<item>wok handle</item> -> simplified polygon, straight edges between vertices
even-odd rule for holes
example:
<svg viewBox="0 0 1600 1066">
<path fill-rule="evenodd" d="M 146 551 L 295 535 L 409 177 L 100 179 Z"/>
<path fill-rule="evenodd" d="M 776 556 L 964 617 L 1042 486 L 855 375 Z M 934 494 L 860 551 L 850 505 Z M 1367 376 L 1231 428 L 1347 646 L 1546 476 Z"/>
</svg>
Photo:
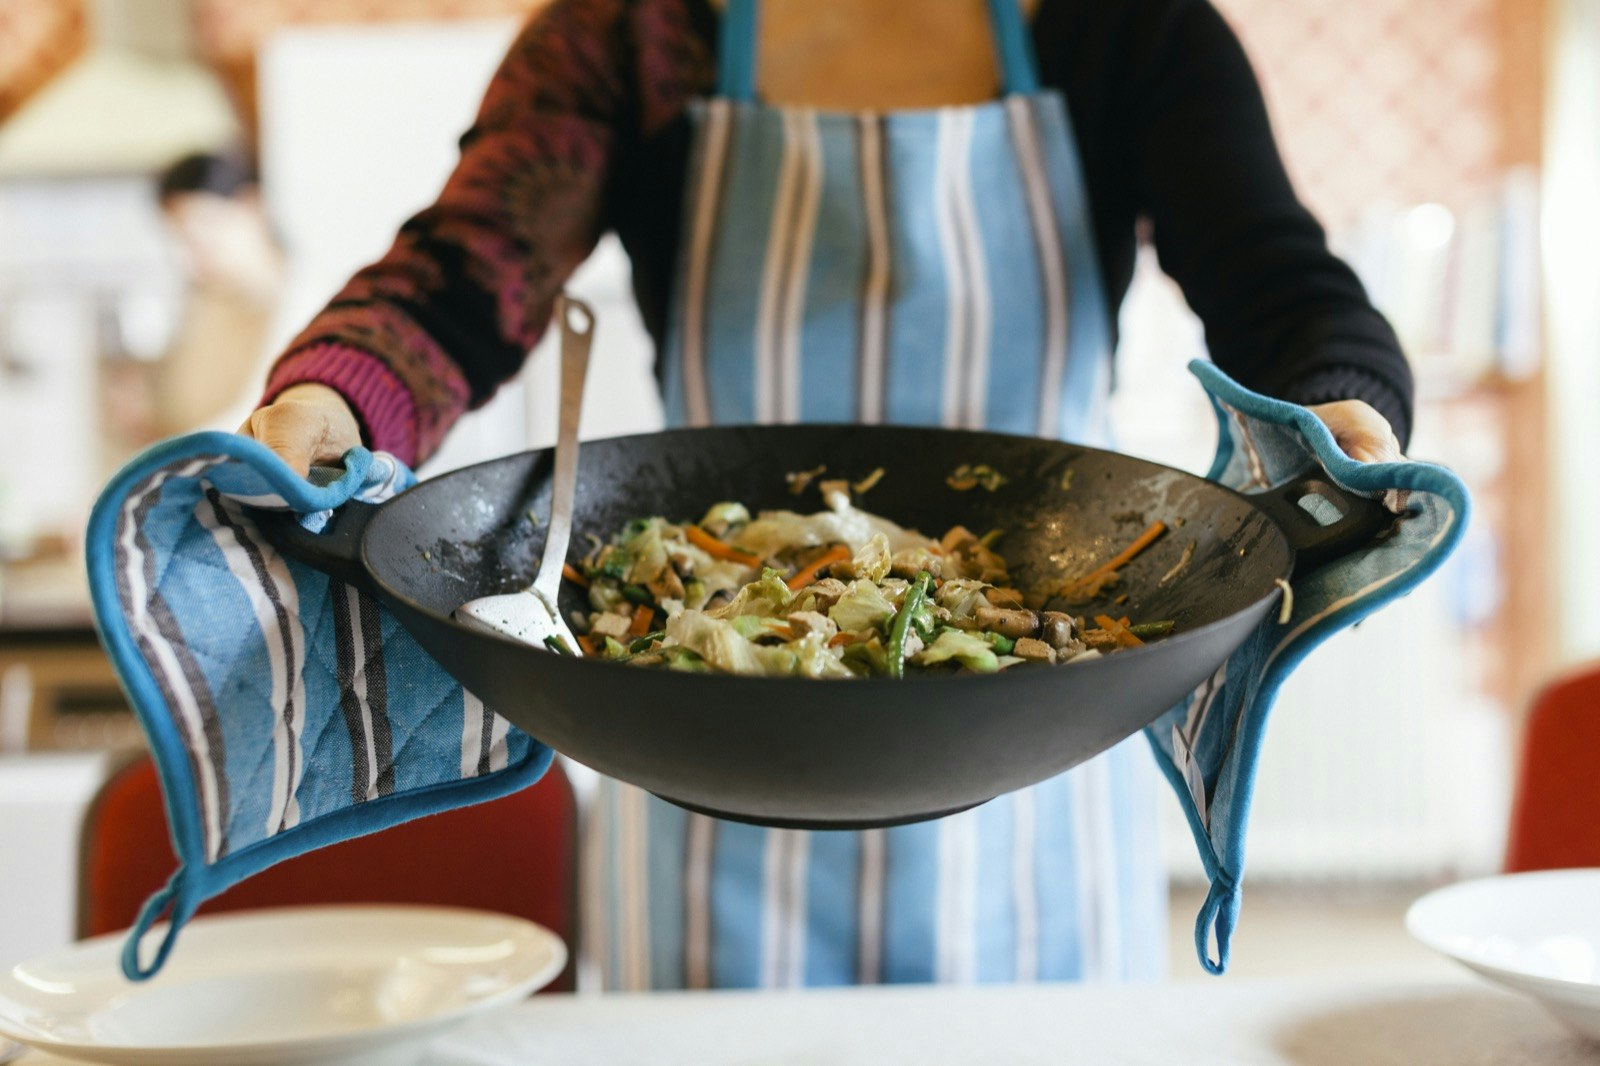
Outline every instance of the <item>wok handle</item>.
<svg viewBox="0 0 1600 1066">
<path fill-rule="evenodd" d="M 367 591 L 375 591 L 373 579 L 362 558 L 361 543 L 367 525 L 380 509 L 380 505 L 350 499 L 334 511 L 321 533 L 312 533 L 300 524 L 300 516 L 291 511 L 275 510 L 256 510 L 252 517 L 267 543 L 283 555 L 345 583 Z"/>
<path fill-rule="evenodd" d="M 1319 471 L 1305 474 L 1277 487 L 1248 495 L 1249 499 L 1279 527 L 1295 551 L 1294 574 L 1298 575 L 1339 558 L 1368 543 L 1393 524 L 1395 517 L 1380 501 L 1346 491 Z M 1310 506 L 1331 519 L 1326 524 L 1301 503 L 1313 501 Z"/>
</svg>

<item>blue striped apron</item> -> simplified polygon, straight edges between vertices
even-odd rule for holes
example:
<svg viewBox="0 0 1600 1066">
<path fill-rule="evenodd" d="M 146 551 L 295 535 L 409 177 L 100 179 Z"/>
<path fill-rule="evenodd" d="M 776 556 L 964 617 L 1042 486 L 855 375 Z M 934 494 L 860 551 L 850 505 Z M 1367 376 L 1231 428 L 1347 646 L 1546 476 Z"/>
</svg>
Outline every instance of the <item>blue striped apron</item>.
<svg viewBox="0 0 1600 1066">
<path fill-rule="evenodd" d="M 860 421 L 984 428 L 1097 442 L 1106 440 L 1111 334 L 1075 140 L 1061 95 L 1040 90 L 1018 0 L 989 0 L 1005 90 L 1001 99 L 975 106 L 877 114 L 828 113 L 763 106 L 755 97 L 756 0 L 729 0 L 723 23 L 719 97 L 698 104 L 677 291 L 664 365 L 667 410 L 674 424 Z M 1157 780 L 1145 741 L 1138 737 L 1067 774 L 939 821 L 861 833 L 770 830 L 693 815 L 623 783 L 602 781 L 586 838 L 585 953 L 609 988 L 779 987 L 910 981 L 975 982 L 1153 977 L 1164 970 L 1164 886 L 1155 839 Z"/>
</svg>

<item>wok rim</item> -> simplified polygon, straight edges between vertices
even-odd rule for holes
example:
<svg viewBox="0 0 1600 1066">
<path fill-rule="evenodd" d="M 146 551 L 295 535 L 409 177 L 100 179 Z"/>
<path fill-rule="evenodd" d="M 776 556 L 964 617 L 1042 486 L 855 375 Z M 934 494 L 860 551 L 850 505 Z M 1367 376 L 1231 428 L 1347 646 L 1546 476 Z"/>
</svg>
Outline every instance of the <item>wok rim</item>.
<svg viewBox="0 0 1600 1066">
<path fill-rule="evenodd" d="M 697 427 L 674 427 L 648 432 L 589 439 L 586 444 L 620 444 L 672 436 L 692 436 L 707 431 L 884 430 L 933 431 L 946 435 L 1002 441 L 1057 445 L 1138 462 L 1155 470 L 1181 476 L 1241 499 L 1265 521 L 1286 550 L 1287 564 L 1278 581 L 1287 581 L 1294 569 L 1296 550 L 1281 526 L 1246 494 L 1197 474 L 1139 456 L 1073 442 L 1037 436 L 955 428 L 827 422 L 775 424 L 742 423 Z M 425 487 L 514 459 L 552 452 L 554 447 L 528 449 L 464 466 L 425 480 L 377 505 L 377 511 L 361 532 L 359 554 L 361 565 L 382 595 L 429 619 L 473 636 L 542 655 L 566 669 L 622 669 L 629 664 L 579 655 L 565 655 L 498 633 L 467 625 L 401 593 L 370 564 L 368 541 L 390 505 Z M 677 679 L 690 684 L 710 677 L 723 684 L 733 681 L 743 686 L 814 685 L 820 682 L 861 686 L 948 685 L 953 682 L 971 686 L 1002 683 L 1010 671 L 982 674 L 966 671 L 952 675 L 908 674 L 900 678 L 874 675 L 846 678 L 821 678 L 633 668 L 644 676 Z M 1205 624 L 1171 634 L 1157 642 L 1114 652 L 1115 659 L 1123 661 L 1179 644 L 1185 644 L 1237 622 L 1241 616 L 1260 610 L 1267 601 L 1283 595 L 1282 585 L 1275 581 L 1266 592 L 1237 610 Z M 1105 654 L 1076 666 L 1089 670 L 1113 657 Z M 1051 668 L 1073 667 L 1071 660 Z"/>
</svg>

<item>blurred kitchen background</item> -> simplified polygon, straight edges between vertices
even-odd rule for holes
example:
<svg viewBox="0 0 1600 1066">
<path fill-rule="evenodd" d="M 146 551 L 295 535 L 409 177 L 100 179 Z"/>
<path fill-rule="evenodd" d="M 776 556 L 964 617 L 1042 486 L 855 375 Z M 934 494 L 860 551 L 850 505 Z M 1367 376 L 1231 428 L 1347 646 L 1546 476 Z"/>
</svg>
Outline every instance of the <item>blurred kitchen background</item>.
<svg viewBox="0 0 1600 1066">
<path fill-rule="evenodd" d="M 1479 509 L 1467 542 L 1437 581 L 1314 655 L 1283 693 L 1267 743 L 1251 841 L 1249 898 L 1234 956 L 1242 973 L 1393 954 L 1398 966 L 1414 962 L 1397 928 L 1402 903 L 1426 885 L 1498 868 L 1520 722 L 1540 685 L 1600 651 L 1600 554 L 1593 546 L 1600 492 L 1600 0 L 1217 0 L 1244 40 L 1264 84 L 1282 147 L 1299 187 L 1400 332 L 1417 368 L 1420 395 L 1412 455 L 1449 464 L 1473 486 Z M 532 0 L 0 0 L 0 964 L 70 937 L 78 819 L 108 765 L 140 740 L 91 633 L 79 552 L 95 489 L 143 445 L 200 426 L 233 429 L 249 410 L 273 352 L 439 188 L 489 75 Z M 1209 410 L 1183 367 L 1204 349 L 1197 324 L 1151 258 L 1125 307 L 1117 424 L 1124 449 L 1203 471 L 1215 440 Z M 591 394 L 585 432 L 598 437 L 658 425 L 647 341 L 630 302 L 625 258 L 607 243 L 572 286 L 600 309 L 599 372 L 612 387 Z M 453 435 L 425 473 L 547 442 L 553 435 L 552 360 L 542 359 Z M 161 210 L 157 183 L 174 161 L 198 151 L 259 171 L 260 183 L 200 214 Z M 1201 871 L 1174 803 L 1166 847 L 1174 888 L 1175 975 L 1197 974 L 1186 942 Z"/>
</svg>

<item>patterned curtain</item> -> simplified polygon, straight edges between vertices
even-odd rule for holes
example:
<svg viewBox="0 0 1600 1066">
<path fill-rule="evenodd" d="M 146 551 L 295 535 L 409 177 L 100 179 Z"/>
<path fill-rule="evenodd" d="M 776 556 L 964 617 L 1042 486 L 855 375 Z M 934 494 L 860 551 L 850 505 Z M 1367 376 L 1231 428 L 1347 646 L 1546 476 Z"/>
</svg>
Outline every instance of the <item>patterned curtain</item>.
<svg viewBox="0 0 1600 1066">
<path fill-rule="evenodd" d="M 1267 95 L 1275 129 L 1299 191 L 1335 231 L 1356 221 L 1366 207 L 1438 201 L 1457 206 L 1471 201 L 1499 175 L 1505 134 L 1503 81 L 1508 75 L 1504 31 L 1521 20 L 1503 16 L 1511 0 L 1380 0 L 1329 3 L 1324 0 L 1214 0 L 1242 38 Z"/>
<path fill-rule="evenodd" d="M 84 0 L 0 0 L 0 123 L 17 111 L 30 96 L 81 54 L 87 43 L 87 26 Z"/>
</svg>

